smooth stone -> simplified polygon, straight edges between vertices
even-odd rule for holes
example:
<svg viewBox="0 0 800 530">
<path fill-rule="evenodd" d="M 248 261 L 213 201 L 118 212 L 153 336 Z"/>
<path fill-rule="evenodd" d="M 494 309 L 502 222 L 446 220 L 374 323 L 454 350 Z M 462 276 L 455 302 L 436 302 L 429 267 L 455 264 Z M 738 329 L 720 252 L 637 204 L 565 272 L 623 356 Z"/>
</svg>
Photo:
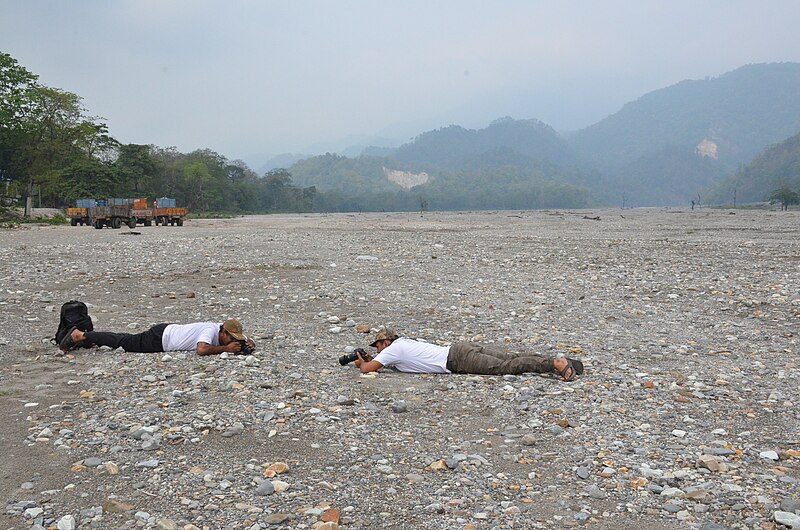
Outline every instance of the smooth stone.
<svg viewBox="0 0 800 530">
<path fill-rule="evenodd" d="M 169 519 L 160 519 L 156 525 L 156 530 L 178 530 L 178 526 L 177 523 Z"/>
<path fill-rule="evenodd" d="M 392 405 L 392 411 L 395 413 L 402 413 L 407 412 L 408 408 L 408 407 L 405 401 L 395 401 Z"/>
<path fill-rule="evenodd" d="M 288 490 L 290 486 L 289 484 L 283 481 L 282 481 L 277 480 L 272 482 L 273 488 L 274 486 L 274 491 L 278 493 L 281 493 Z"/>
<path fill-rule="evenodd" d="M 606 495 L 599 487 L 595 485 L 590 485 L 586 490 L 586 492 L 590 498 L 601 500 L 599 499 L 605 499 Z"/>
<path fill-rule="evenodd" d="M 789 527 L 793 529 L 800 529 L 800 516 L 793 513 L 781 511 L 775 511 L 773 515 L 774 520 L 778 523 Z"/>
<path fill-rule="evenodd" d="M 291 515 L 289 514 L 277 513 L 267 515 L 264 519 L 265 522 L 271 525 L 279 525 L 285 522 L 290 519 Z"/>
<path fill-rule="evenodd" d="M 58 521 L 57 526 L 57 530 L 75 530 L 76 524 L 75 517 L 71 515 L 65 515 Z"/>
<path fill-rule="evenodd" d="M 788 498 L 783 498 L 780 502 L 780 507 L 781 511 L 793 513 L 797 513 L 800 509 L 800 499 L 787 497 Z"/>
</svg>

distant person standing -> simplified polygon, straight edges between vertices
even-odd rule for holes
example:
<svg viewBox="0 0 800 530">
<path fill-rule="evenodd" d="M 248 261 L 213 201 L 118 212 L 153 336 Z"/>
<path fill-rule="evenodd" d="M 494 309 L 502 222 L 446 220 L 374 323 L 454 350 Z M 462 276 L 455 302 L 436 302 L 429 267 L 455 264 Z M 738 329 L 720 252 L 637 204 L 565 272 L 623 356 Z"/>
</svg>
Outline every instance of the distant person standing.
<svg viewBox="0 0 800 530">
<path fill-rule="evenodd" d="M 153 201 L 153 206 L 154 210 L 158 208 L 158 201 L 156 200 Z"/>
</svg>

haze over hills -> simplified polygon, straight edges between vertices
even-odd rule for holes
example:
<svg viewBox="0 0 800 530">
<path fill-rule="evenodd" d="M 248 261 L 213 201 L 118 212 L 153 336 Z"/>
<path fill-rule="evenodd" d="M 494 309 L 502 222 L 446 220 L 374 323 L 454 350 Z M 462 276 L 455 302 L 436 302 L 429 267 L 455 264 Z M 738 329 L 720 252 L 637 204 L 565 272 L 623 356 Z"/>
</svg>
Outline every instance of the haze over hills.
<svg viewBox="0 0 800 530">
<path fill-rule="evenodd" d="M 406 193 L 433 197 L 432 208 L 456 208 L 487 201 L 466 200 L 467 191 L 495 198 L 486 207 L 502 208 L 511 203 L 518 204 L 520 195 L 538 196 L 537 205 L 572 206 L 576 196 L 580 204 L 644 206 L 651 205 L 685 205 L 694 199 L 701 200 L 704 192 L 765 148 L 800 132 L 800 64 L 794 63 L 750 64 L 715 78 L 685 81 L 647 94 L 623 107 L 620 111 L 587 128 L 565 136 L 538 120 L 499 119 L 482 129 L 473 130 L 454 125 L 424 133 L 395 149 L 384 146 L 366 148 L 359 157 L 323 156 L 299 161 L 289 168 L 296 184 L 345 193 Z M 564 197 L 542 192 L 545 188 L 559 191 Z M 477 186 L 479 182 L 491 187 L 491 193 Z"/>
<path fill-rule="evenodd" d="M 708 193 L 708 200 L 716 203 L 731 204 L 735 200 L 739 203 L 759 202 L 767 200 L 770 193 L 776 189 L 785 186 L 800 192 L 800 133 L 776 145 L 770 146 L 748 164 L 716 184 Z"/>
<path fill-rule="evenodd" d="M 604 174 L 609 176 L 611 187 L 627 195 L 634 205 L 685 204 L 740 165 L 749 161 L 765 147 L 800 132 L 800 63 L 775 63 L 744 66 L 717 78 L 685 81 L 650 93 L 624 106 L 619 112 L 571 136 L 570 144 L 590 160 Z"/>
</svg>

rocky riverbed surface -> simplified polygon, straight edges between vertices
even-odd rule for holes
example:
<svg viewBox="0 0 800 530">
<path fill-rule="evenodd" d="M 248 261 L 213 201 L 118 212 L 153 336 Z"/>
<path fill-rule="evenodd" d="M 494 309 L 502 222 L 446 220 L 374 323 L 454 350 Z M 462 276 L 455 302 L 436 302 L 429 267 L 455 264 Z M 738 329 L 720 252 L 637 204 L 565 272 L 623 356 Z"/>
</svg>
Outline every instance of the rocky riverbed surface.
<svg viewBox="0 0 800 530">
<path fill-rule="evenodd" d="M 796 212 L 640 209 L 579 211 L 258 216 L 224 220 L 193 220 L 182 227 L 111 228 L 29 226 L 0 232 L 0 480 L 1 528 L 314 529 L 492 529 L 496 528 L 723 529 L 800 528 L 800 410 L 798 341 L 800 317 L 800 214 Z M 583 359 L 587 373 L 566 384 L 551 376 L 409 375 L 389 370 L 366 376 L 336 360 L 355 347 L 368 347 L 370 333 L 387 324 L 407 336 L 442 344 L 469 339 L 552 356 L 560 352 Z M 138 333 L 157 323 L 239 318 L 259 346 L 255 355 L 199 357 L 193 352 L 142 354 L 104 348 L 62 353 L 48 341 L 57 327 L 60 304 L 72 298 L 87 302 L 97 329 Z"/>
</svg>

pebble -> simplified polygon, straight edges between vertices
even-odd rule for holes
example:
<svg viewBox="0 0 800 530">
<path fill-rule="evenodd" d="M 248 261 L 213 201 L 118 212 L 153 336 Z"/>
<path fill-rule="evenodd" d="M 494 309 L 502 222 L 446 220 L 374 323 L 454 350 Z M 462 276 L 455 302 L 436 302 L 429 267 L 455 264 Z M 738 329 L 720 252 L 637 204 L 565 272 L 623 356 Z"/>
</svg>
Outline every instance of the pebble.
<svg viewBox="0 0 800 530">
<path fill-rule="evenodd" d="M 395 401 L 392 405 L 392 411 L 395 413 L 403 413 L 408 411 L 408 406 L 406 402 L 401 400 L 402 401 Z"/>
<path fill-rule="evenodd" d="M 76 527 L 76 521 L 74 516 L 70 515 L 65 515 L 58 520 L 57 525 L 57 530 L 74 530 Z"/>
<path fill-rule="evenodd" d="M 780 507 L 781 511 L 800 514 L 800 498 L 791 498 L 787 497 L 780 500 Z"/>
<path fill-rule="evenodd" d="M 800 515 L 788 512 L 779 511 L 775 511 L 773 515 L 775 522 L 779 523 L 793 529 L 800 529 Z"/>
</svg>

